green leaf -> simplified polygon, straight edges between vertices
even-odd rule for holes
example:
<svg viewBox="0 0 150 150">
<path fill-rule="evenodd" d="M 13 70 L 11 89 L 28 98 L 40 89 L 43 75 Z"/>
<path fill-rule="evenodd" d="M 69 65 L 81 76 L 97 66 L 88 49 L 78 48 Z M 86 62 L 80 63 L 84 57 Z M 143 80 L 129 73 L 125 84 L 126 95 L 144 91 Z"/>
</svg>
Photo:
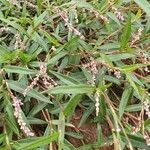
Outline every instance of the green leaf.
<svg viewBox="0 0 150 150">
<path fill-rule="evenodd" d="M 146 127 L 150 127 L 150 119 L 147 119 L 144 123 L 145 128 Z"/>
<path fill-rule="evenodd" d="M 13 27 L 17 30 L 21 32 L 19 33 L 22 33 L 26 35 L 27 35 L 27 33 L 23 27 L 17 23 L 13 21 L 8 21 L 10 20 L 6 19 L 0 17 L 0 19 L 3 23 L 4 22 Z"/>
<path fill-rule="evenodd" d="M 46 107 L 47 103 L 41 102 L 43 103 L 40 103 L 34 106 L 29 113 L 28 116 L 33 116 L 45 108 L 43 107 Z"/>
<path fill-rule="evenodd" d="M 135 55 L 127 53 L 123 53 L 121 54 L 109 55 L 109 59 L 112 61 L 117 61 L 121 60 L 135 57 Z"/>
<path fill-rule="evenodd" d="M 67 117 L 72 115 L 75 110 L 76 107 L 79 103 L 81 99 L 81 95 L 75 95 L 77 96 L 73 96 L 73 98 L 71 98 L 67 104 L 67 106 L 65 108 L 64 113 L 66 117 L 67 115 Z"/>
<path fill-rule="evenodd" d="M 17 50 L 16 51 L 8 52 L 2 55 L 0 55 L 0 63 L 4 63 L 13 61 L 14 60 L 18 57 L 19 53 Z"/>
<path fill-rule="evenodd" d="M 9 52 L 7 48 L 6 48 L 1 45 L 0 46 L 0 55 L 8 54 L 8 52 Z"/>
<path fill-rule="evenodd" d="M 42 4 L 42 0 L 37 0 L 38 12 L 40 14 L 41 14 Z"/>
<path fill-rule="evenodd" d="M 36 27 L 40 25 L 44 20 L 44 19 L 48 13 L 46 12 L 48 11 L 44 11 L 40 16 L 34 19 L 34 27 Z"/>
<path fill-rule="evenodd" d="M 2 143 L 6 136 L 5 134 L 0 134 L 0 143 Z"/>
<path fill-rule="evenodd" d="M 82 8 L 86 8 L 93 9 L 93 6 L 89 3 L 84 0 L 80 1 L 82 0 L 74 0 L 74 1 L 77 6 L 78 7 Z"/>
<path fill-rule="evenodd" d="M 56 63 L 60 58 L 64 57 L 67 53 L 62 51 L 63 52 L 60 52 L 53 57 L 48 60 L 47 65 L 56 64 Z"/>
<path fill-rule="evenodd" d="M 77 149 L 78 150 L 92 150 L 93 146 L 92 144 L 86 144 L 82 146 Z"/>
<path fill-rule="evenodd" d="M 126 73 L 126 76 L 131 85 L 134 89 L 139 96 L 140 94 L 138 88 L 135 83 L 132 79 L 132 75 L 128 73 Z"/>
<path fill-rule="evenodd" d="M 20 144 L 22 145 L 16 149 L 19 150 L 24 150 L 22 149 L 28 150 L 32 150 L 40 146 L 46 145 L 52 142 L 57 140 L 59 135 L 58 133 L 55 133 L 49 136 L 47 136 L 43 137 L 45 136 L 38 138 L 40 139 L 35 140 L 30 142 L 29 140 L 28 143 L 24 144 Z"/>
<path fill-rule="evenodd" d="M 125 26 L 124 29 L 121 40 L 121 51 L 124 51 L 125 47 L 126 48 L 131 35 L 131 13 L 129 13 L 128 16 L 128 18 Z"/>
<path fill-rule="evenodd" d="M 64 75 L 60 73 L 52 71 L 49 72 L 52 73 L 54 75 L 64 83 L 69 85 L 73 85 L 81 83 L 80 82 L 69 76 Z"/>
<path fill-rule="evenodd" d="M 32 70 L 27 68 L 16 66 L 6 66 L 8 67 L 4 67 L 4 70 L 9 73 L 13 73 L 24 74 L 35 74 L 39 73 L 35 70 Z"/>
<path fill-rule="evenodd" d="M 130 112 L 136 112 L 141 111 L 142 108 L 142 104 L 133 104 L 135 105 L 130 105 L 125 108 L 125 111 Z"/>
<path fill-rule="evenodd" d="M 33 89 L 29 91 L 28 91 L 26 95 L 34 98 L 38 100 L 43 101 L 47 103 L 53 103 L 49 100 L 50 99 L 41 94 L 37 91 Z M 10 88 L 15 91 L 20 92 L 18 93 L 23 93 L 26 88 L 27 87 L 23 85 L 16 81 L 7 80 L 9 81 L 7 81 L 9 88 Z"/>
<path fill-rule="evenodd" d="M 16 123 L 14 123 L 14 121 L 9 118 L 6 118 L 6 122 L 10 129 L 18 136 L 19 136 L 19 130 L 16 125 Z M 13 115 L 13 112 L 12 113 Z"/>
<path fill-rule="evenodd" d="M 121 118 L 125 110 L 127 104 L 130 98 L 131 98 L 132 88 L 127 86 L 124 91 L 122 95 L 121 100 L 119 106 L 119 117 Z"/>
<path fill-rule="evenodd" d="M 9 149 L 5 146 L 0 146 L 0 150 L 7 150 Z"/>
<path fill-rule="evenodd" d="M 70 51 L 73 51 L 71 50 L 76 49 L 79 43 L 79 39 L 81 39 L 77 36 L 74 37 L 67 42 L 64 47 L 66 49 Z"/>
<path fill-rule="evenodd" d="M 36 54 L 32 54 L 21 52 L 20 51 L 19 56 L 23 63 L 27 64 L 29 62 L 33 59 L 36 58 Z"/>
<path fill-rule="evenodd" d="M 61 45 L 58 41 L 58 40 L 53 37 L 48 33 L 46 31 L 42 30 L 42 32 L 47 39 L 48 39 L 49 43 L 52 43 L 56 46 L 60 46 Z"/>
<path fill-rule="evenodd" d="M 64 146 L 63 149 L 66 150 L 77 150 L 72 143 L 71 143 L 67 140 L 65 138 L 64 142 Z"/>
<path fill-rule="evenodd" d="M 92 103 L 87 109 L 88 110 L 85 110 L 83 114 L 81 119 L 80 120 L 79 124 L 78 125 L 79 128 L 85 123 L 87 119 L 92 113 L 95 109 L 95 107 Z"/>
<path fill-rule="evenodd" d="M 147 64 L 133 64 L 131 65 L 125 65 L 121 67 L 120 68 L 121 71 L 126 72 L 131 72 L 141 67 L 145 67 L 149 65 Z"/>
<path fill-rule="evenodd" d="M 107 15 L 113 20 L 115 20 L 113 21 L 117 23 L 119 27 L 121 27 L 121 23 L 120 22 L 116 16 L 117 15 L 113 15 L 115 14 L 111 12 L 107 12 Z"/>
<path fill-rule="evenodd" d="M 88 85 L 80 84 L 78 85 L 72 85 L 68 86 L 70 85 L 66 86 L 60 86 L 48 89 L 49 90 L 44 91 L 44 93 L 59 94 L 68 94 L 66 93 L 75 94 L 79 94 L 88 93 L 92 93 L 93 92 L 95 88 Z"/>
<path fill-rule="evenodd" d="M 113 64 L 109 58 L 110 57 L 102 53 L 101 54 L 101 58 L 98 58 L 98 60 L 103 60 L 111 66 L 113 66 Z"/>
<path fill-rule="evenodd" d="M 103 142 L 103 137 L 102 128 L 100 124 L 97 124 L 97 133 L 98 131 L 97 138 L 98 143 L 100 146 Z"/>
<path fill-rule="evenodd" d="M 77 139 L 83 139 L 84 137 L 81 133 L 71 132 L 66 132 L 65 135 L 70 136 Z"/>
<path fill-rule="evenodd" d="M 147 14 L 150 18 L 150 3 L 146 0 L 134 0 Z"/>
<path fill-rule="evenodd" d="M 137 78 L 134 74 L 130 74 L 133 81 L 142 87 L 145 87 L 143 83 L 142 83 L 140 79 Z"/>
<path fill-rule="evenodd" d="M 63 5 L 63 6 L 68 5 L 76 6 L 82 8 L 94 9 L 92 5 L 84 0 L 80 1 L 82 0 L 72 0 L 72 1 Z"/>
<path fill-rule="evenodd" d="M 106 51 L 110 51 L 115 50 L 120 48 L 120 44 L 116 43 L 108 43 L 106 44 L 102 45 L 98 48 L 101 50 L 104 51 L 108 50 Z"/>
<path fill-rule="evenodd" d="M 149 150 L 149 146 L 146 144 L 144 139 L 140 137 L 132 135 L 128 135 L 128 137 L 133 146 L 139 148 L 147 150 Z M 129 142 L 125 139 L 127 138 L 122 135 L 123 142 L 124 140 L 127 145 L 128 143 Z"/>
<path fill-rule="evenodd" d="M 63 149 L 64 142 L 65 132 L 65 117 L 63 112 L 60 112 L 59 116 L 58 129 L 59 133 L 58 144 L 58 149 L 61 150 Z"/>
<path fill-rule="evenodd" d="M 118 79 L 115 77 L 109 75 L 105 75 L 104 77 L 105 81 L 110 81 L 108 82 L 114 83 L 118 85 L 120 85 L 121 84 L 119 79 Z"/>
<path fill-rule="evenodd" d="M 47 122 L 42 120 L 43 119 L 40 119 L 32 117 L 27 117 L 27 120 L 29 124 L 37 124 L 35 125 L 43 124 L 47 124 Z"/>
<path fill-rule="evenodd" d="M 12 132 L 13 130 L 15 134 L 16 133 L 19 137 L 19 132 L 15 117 L 14 116 L 14 112 L 12 104 L 10 100 L 10 97 L 7 95 L 5 95 L 4 99 L 5 97 L 5 104 L 6 106 L 5 107 L 7 114 L 6 120 L 7 124 L 10 128 L 11 130 L 12 128 Z"/>
<path fill-rule="evenodd" d="M 41 36 L 36 32 L 34 32 L 34 38 L 33 38 L 35 42 L 37 42 L 41 47 L 41 49 L 42 47 L 44 51 L 48 51 L 48 47 L 46 42 L 42 36 Z"/>
</svg>

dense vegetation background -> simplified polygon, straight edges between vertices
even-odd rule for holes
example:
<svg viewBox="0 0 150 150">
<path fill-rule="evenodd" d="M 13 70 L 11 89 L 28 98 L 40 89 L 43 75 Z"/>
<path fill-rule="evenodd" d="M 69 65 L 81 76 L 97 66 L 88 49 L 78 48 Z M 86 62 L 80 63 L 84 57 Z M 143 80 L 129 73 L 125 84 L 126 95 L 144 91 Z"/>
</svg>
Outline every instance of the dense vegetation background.
<svg viewBox="0 0 150 150">
<path fill-rule="evenodd" d="M 0 0 L 0 150 L 99 150 L 126 150 L 128 149 L 133 150 L 150 149 L 150 95 L 149 91 L 150 85 L 150 2 L 147 0 L 23 0 Z"/>
</svg>

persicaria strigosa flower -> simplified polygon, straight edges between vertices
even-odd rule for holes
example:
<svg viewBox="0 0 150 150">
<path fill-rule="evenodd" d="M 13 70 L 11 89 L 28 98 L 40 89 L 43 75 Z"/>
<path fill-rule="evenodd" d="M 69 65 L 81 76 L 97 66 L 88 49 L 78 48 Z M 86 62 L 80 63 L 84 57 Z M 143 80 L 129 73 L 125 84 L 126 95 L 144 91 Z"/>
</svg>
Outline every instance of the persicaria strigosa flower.
<svg viewBox="0 0 150 150">
<path fill-rule="evenodd" d="M 26 124 L 23 119 L 21 113 L 21 105 L 23 105 L 23 104 L 20 99 L 19 100 L 16 96 L 15 97 L 11 91 L 10 94 L 10 95 L 13 100 L 13 105 L 15 110 L 14 111 L 14 115 L 16 118 L 19 125 L 20 125 L 20 129 L 28 136 L 34 136 L 34 134 L 26 125 Z"/>
</svg>

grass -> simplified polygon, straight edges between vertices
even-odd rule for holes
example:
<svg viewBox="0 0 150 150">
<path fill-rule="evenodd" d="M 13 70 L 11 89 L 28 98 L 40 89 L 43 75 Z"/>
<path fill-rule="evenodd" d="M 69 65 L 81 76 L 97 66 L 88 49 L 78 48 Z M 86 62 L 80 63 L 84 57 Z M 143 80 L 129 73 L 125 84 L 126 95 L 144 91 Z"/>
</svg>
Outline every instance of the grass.
<svg viewBox="0 0 150 150">
<path fill-rule="evenodd" d="M 133 150 L 142 149 L 148 150 L 150 145 L 150 92 L 149 94 L 150 85 L 150 4 L 148 0 L 72 0 L 38 0 L 34 1 L 0 0 L 0 150 L 71 150 L 93 150 L 104 149 L 125 150 L 129 149 Z"/>
</svg>

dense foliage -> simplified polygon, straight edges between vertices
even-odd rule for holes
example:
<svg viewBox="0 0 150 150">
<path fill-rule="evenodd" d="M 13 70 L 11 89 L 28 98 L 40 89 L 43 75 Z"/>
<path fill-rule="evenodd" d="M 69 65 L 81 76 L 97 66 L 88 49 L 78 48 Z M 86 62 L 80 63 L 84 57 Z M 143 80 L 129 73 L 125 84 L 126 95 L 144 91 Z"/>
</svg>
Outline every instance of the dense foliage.
<svg viewBox="0 0 150 150">
<path fill-rule="evenodd" d="M 118 150 L 129 149 L 133 150 L 140 149 L 150 150 L 150 95 L 149 93 L 150 83 L 150 3 L 146 0 L 34 0 L 0 0 L 0 150 L 59 150 L 87 150 L 110 149 Z"/>
</svg>

